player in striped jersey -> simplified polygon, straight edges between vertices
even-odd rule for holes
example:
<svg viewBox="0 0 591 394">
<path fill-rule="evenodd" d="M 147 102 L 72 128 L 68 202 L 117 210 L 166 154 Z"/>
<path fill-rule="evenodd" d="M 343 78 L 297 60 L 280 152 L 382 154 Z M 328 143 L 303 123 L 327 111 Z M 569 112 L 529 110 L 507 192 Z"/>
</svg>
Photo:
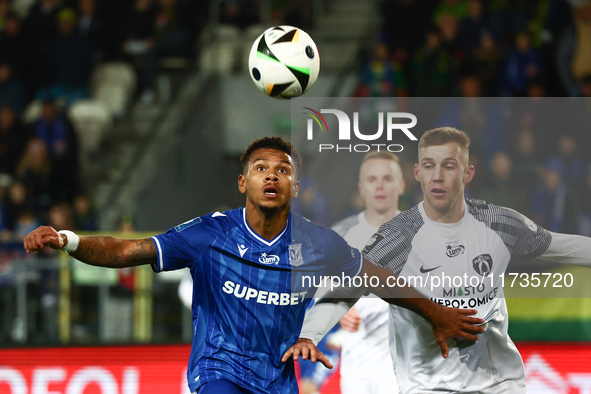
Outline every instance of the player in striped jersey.
<svg viewBox="0 0 591 394">
<path fill-rule="evenodd" d="M 362 273 L 379 276 L 384 280 L 390 275 L 388 271 L 372 264 L 365 266 L 359 251 L 351 247 L 333 231 L 316 225 L 299 216 L 290 214 L 290 201 L 298 192 L 297 172 L 299 167 L 299 154 L 290 144 L 277 136 L 253 141 L 241 158 L 243 172 L 238 179 L 239 190 L 246 195 L 246 207 L 210 214 L 187 221 L 162 234 L 146 239 L 127 240 L 103 235 L 82 236 L 66 231 L 57 232 L 51 227 L 41 226 L 25 237 L 24 245 L 27 252 L 38 251 L 45 246 L 66 251 L 79 260 L 92 265 L 116 268 L 148 264 L 157 272 L 189 267 L 193 278 L 193 341 L 187 374 L 190 390 L 199 394 L 224 393 L 259 393 L 263 394 L 294 393 L 298 391 L 292 358 L 280 357 L 297 340 L 307 306 L 316 289 L 304 276 L 317 278 L 340 274 L 354 277 Z M 423 298 L 410 298 L 417 295 L 413 289 L 405 288 L 401 304 L 420 313 L 433 323 L 436 337 L 443 348 L 449 335 L 476 338 L 462 329 L 478 329 L 471 325 L 481 320 L 467 316 L 475 311 L 450 310 Z M 329 364 L 323 354 L 312 354 L 309 358 Z M 288 354 L 297 360 L 300 353 Z M 303 352 L 302 356 L 305 360 L 310 354 Z"/>
<path fill-rule="evenodd" d="M 437 286 L 418 287 L 419 292 L 442 305 L 478 309 L 477 316 L 484 320 L 483 331 L 476 342 L 455 338 L 451 340 L 447 359 L 440 357 L 437 343 L 433 341 L 430 326 L 418 315 L 395 306 L 390 306 L 390 320 L 393 329 L 390 333 L 391 350 L 395 356 L 395 370 L 401 393 L 518 393 L 525 394 L 525 370 L 519 353 L 508 335 L 508 323 L 506 303 L 503 297 L 502 279 L 510 259 L 526 260 L 538 257 L 552 261 L 591 267 L 591 239 L 579 236 L 551 233 L 515 211 L 478 200 L 464 199 L 464 187 L 474 177 L 474 168 L 469 163 L 469 139 L 464 132 L 448 127 L 426 131 L 419 142 L 419 161 L 415 166 L 414 174 L 424 193 L 424 201 L 381 226 L 363 250 L 366 259 L 402 277 L 429 278 L 435 276 L 453 278 L 463 278 L 461 284 L 442 282 Z M 316 304 L 309 312 L 296 347 L 314 351 L 314 345 L 342 314 L 337 305 L 325 302 Z"/>
<path fill-rule="evenodd" d="M 340 322 L 343 329 L 347 331 L 343 337 L 341 356 L 341 394 L 354 394 L 358 393 L 373 394 L 396 394 L 398 389 L 390 350 L 384 344 L 388 343 L 388 303 L 373 296 L 361 298 L 343 317 Z M 399 196 L 404 193 L 404 181 L 398 157 L 394 153 L 373 151 L 365 155 L 360 168 L 358 187 L 365 204 L 365 210 L 338 222 L 332 228 L 352 246 L 361 249 L 382 224 L 399 214 L 398 205 Z"/>
</svg>

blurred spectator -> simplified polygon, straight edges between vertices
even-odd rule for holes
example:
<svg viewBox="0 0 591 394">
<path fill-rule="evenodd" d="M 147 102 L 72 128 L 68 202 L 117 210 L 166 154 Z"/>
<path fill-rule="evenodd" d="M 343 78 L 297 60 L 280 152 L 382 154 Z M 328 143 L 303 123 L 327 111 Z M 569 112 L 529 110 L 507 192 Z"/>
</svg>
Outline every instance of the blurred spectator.
<svg viewBox="0 0 591 394">
<path fill-rule="evenodd" d="M 368 60 L 362 70 L 361 83 L 358 94 L 359 96 L 370 97 L 382 97 L 407 96 L 404 76 L 401 63 L 391 59 L 389 55 L 389 48 L 383 43 L 378 42 L 374 46 L 373 56 Z"/>
<path fill-rule="evenodd" d="M 31 8 L 25 21 L 25 29 L 28 33 L 31 40 L 40 43 L 45 43 L 57 35 L 57 15 L 62 8 L 62 4 L 61 0 L 38 0 Z"/>
<path fill-rule="evenodd" d="M 33 212 L 34 211 L 25 211 L 18 215 L 15 222 L 14 226 L 13 235 L 13 239 L 17 241 L 22 241 L 26 235 L 37 228 L 41 223 Z"/>
<path fill-rule="evenodd" d="M 29 141 L 16 169 L 16 178 L 25 188 L 26 193 L 23 199 L 19 198 L 18 201 L 29 198 L 33 200 L 35 212 L 39 206 L 42 209 L 48 209 L 52 200 L 52 194 L 51 176 L 52 178 L 51 163 L 48 154 L 46 145 L 41 139 L 35 138 Z"/>
<path fill-rule="evenodd" d="M 470 71 L 477 75 L 482 82 L 483 88 L 483 95 L 488 97 L 495 96 L 498 92 L 498 76 L 502 61 L 503 60 L 501 51 L 498 49 L 497 44 L 491 32 L 487 31 L 483 31 L 479 39 L 479 44 L 468 59 L 468 67 Z"/>
<path fill-rule="evenodd" d="M 3 30 L 5 25 L 6 18 L 10 11 L 11 5 L 11 0 L 0 0 L 0 32 L 1 34 Z"/>
<path fill-rule="evenodd" d="M 6 18 L 3 34 L 0 34 L 0 62 L 8 62 L 19 79 L 23 81 L 27 88 L 29 94 L 35 91 L 40 85 L 47 74 L 46 58 L 41 53 L 37 44 L 23 33 L 21 20 L 15 13 L 9 13 Z"/>
<path fill-rule="evenodd" d="M 49 221 L 49 225 L 58 230 L 74 230 L 74 215 L 71 206 L 67 203 L 61 202 L 50 206 L 48 217 Z"/>
<path fill-rule="evenodd" d="M 88 85 L 93 66 L 92 53 L 88 41 L 76 33 L 77 21 L 77 14 L 70 8 L 63 8 L 58 15 L 58 21 L 59 35 L 48 43 L 48 54 L 51 65 L 51 76 L 46 82 L 46 87 L 38 93 L 38 99 L 45 100 L 50 98 L 63 100 L 69 105 L 89 95 Z"/>
<path fill-rule="evenodd" d="M 24 128 L 16 117 L 14 111 L 9 107 L 0 108 L 0 173 L 4 173 L 13 175 L 19 160 L 24 150 L 27 140 L 27 136 Z"/>
<path fill-rule="evenodd" d="M 458 44 L 467 56 L 470 54 L 480 45 L 481 38 L 487 27 L 485 22 L 483 6 L 481 0 L 468 0 L 467 6 L 468 12 L 468 16 L 461 21 L 458 34 Z"/>
<path fill-rule="evenodd" d="M 432 18 L 435 24 L 437 24 L 442 20 L 440 19 L 450 16 L 454 16 L 457 20 L 461 20 L 468 15 L 468 9 L 467 4 L 465 0 L 441 0 L 439 4 L 435 10 Z"/>
<path fill-rule="evenodd" d="M 144 85 L 144 91 L 140 97 L 143 102 L 149 103 L 153 101 L 155 97 L 154 84 L 159 60 L 165 57 L 187 57 L 190 51 L 188 37 L 189 39 L 187 20 L 187 14 L 184 9 L 183 5 L 176 0 L 159 0 L 159 9 L 155 18 L 155 43 L 152 49 L 147 51 L 144 57 L 143 77 Z"/>
<path fill-rule="evenodd" d="M 471 141 L 471 149 L 473 153 L 481 158 L 484 166 L 488 167 L 493 153 L 506 150 L 505 129 L 504 102 L 479 99 L 482 95 L 482 85 L 479 79 L 473 74 L 465 74 L 460 81 L 461 98 L 451 98 L 447 100 L 439 118 L 437 124 L 452 126 L 464 130 L 468 130 Z"/>
<path fill-rule="evenodd" d="M 517 182 L 525 187 L 525 195 L 530 196 L 540 181 L 543 168 L 542 162 L 536 152 L 536 141 L 533 133 L 529 130 L 523 130 L 517 134 L 518 136 L 515 142 L 512 156 L 514 159 L 514 168 L 515 178 Z M 528 209 L 522 214 L 528 215 Z"/>
<path fill-rule="evenodd" d="M 577 233 L 586 236 L 591 236 L 591 165 L 588 165 L 586 171 L 585 177 L 585 181 L 581 189 L 581 213 L 577 225 Z"/>
<path fill-rule="evenodd" d="M 286 4 L 282 8 L 282 23 L 288 25 L 300 27 L 304 29 L 308 29 L 313 27 L 313 19 L 314 15 L 313 10 L 313 0 L 288 0 Z M 258 14 L 256 12 L 258 7 L 251 7 L 249 8 L 255 12 L 249 18 L 252 24 L 260 22 Z"/>
<path fill-rule="evenodd" d="M 571 65 L 572 74 L 575 80 L 580 80 L 585 76 L 591 74 L 591 4 L 588 2 L 581 2 L 573 7 L 573 20 L 575 28 L 575 45 Z"/>
<path fill-rule="evenodd" d="M 533 78 L 528 81 L 526 89 L 526 96 L 532 98 L 539 98 L 546 97 L 546 86 L 544 82 L 541 78 Z"/>
<path fill-rule="evenodd" d="M 580 90 L 582 97 L 591 97 L 591 74 L 588 74 L 581 79 L 580 86 Z"/>
<path fill-rule="evenodd" d="M 231 24 L 243 29 L 252 24 L 259 23 L 258 4 L 254 1 L 226 0 L 220 2 L 220 23 Z M 282 1 L 273 11 L 274 20 L 283 20 L 286 16 L 285 12 L 289 5 L 289 1 Z"/>
<path fill-rule="evenodd" d="M 392 52 L 402 49 L 404 58 L 410 59 L 415 50 L 422 46 L 424 39 L 424 32 L 428 29 L 430 17 L 436 4 L 435 0 L 383 0 L 381 6 L 382 13 L 385 20 L 384 32 Z"/>
<path fill-rule="evenodd" d="M 186 12 L 185 4 L 176 0 L 159 0 L 158 5 L 154 5 L 151 0 L 136 0 L 131 17 L 131 22 L 126 32 L 126 38 L 122 48 L 128 55 L 141 59 L 143 67 L 140 73 L 140 88 L 142 92 L 139 99 L 143 102 L 150 103 L 155 99 L 154 85 L 159 60 L 165 57 L 187 57 L 190 53 L 189 36 L 190 38 L 189 19 L 190 15 Z"/>
<path fill-rule="evenodd" d="M 552 159 L 547 161 L 543 174 L 543 185 L 537 188 L 532 197 L 531 208 L 531 218 L 539 225 L 551 231 L 555 232 L 572 233 L 576 232 L 577 219 L 580 209 L 578 200 L 572 189 L 566 185 L 562 178 L 562 174 L 563 166 L 556 160 Z"/>
<path fill-rule="evenodd" d="M 583 160 L 577 149 L 577 142 L 570 134 L 562 134 L 558 140 L 558 152 L 549 159 L 552 162 L 553 168 L 560 172 L 563 182 L 568 185 L 574 187 L 582 184 L 583 178 Z"/>
<path fill-rule="evenodd" d="M 509 52 L 504 65 L 501 76 L 501 94 L 511 96 L 524 96 L 527 83 L 529 79 L 542 75 L 542 66 L 540 58 L 536 50 L 531 47 L 531 42 L 528 32 L 522 31 L 517 34 L 515 41 L 515 47 Z"/>
<path fill-rule="evenodd" d="M 413 61 L 413 68 L 415 80 L 415 90 L 414 95 L 421 97 L 444 97 L 450 95 L 458 79 L 458 65 L 456 60 L 448 50 L 441 45 L 441 38 L 438 32 L 434 30 L 430 30 L 426 35 L 425 46 L 416 51 Z"/>
<path fill-rule="evenodd" d="M 0 107 L 9 106 L 15 111 L 18 117 L 22 113 L 26 105 L 26 88 L 13 74 L 11 65 L 5 61 L 0 64 Z"/>
<path fill-rule="evenodd" d="M 46 147 L 51 164 L 52 180 L 52 195 L 55 200 L 61 200 L 72 201 L 78 186 L 78 144 L 77 137 L 69 121 L 65 115 L 57 110 L 56 105 L 54 101 L 45 101 L 43 104 L 42 118 L 36 123 L 34 128 L 35 136 L 43 141 Z"/>
<path fill-rule="evenodd" d="M 105 52 L 107 52 L 113 44 L 114 40 L 114 36 L 112 31 L 109 27 L 106 20 L 102 19 L 97 13 L 97 4 L 96 0 L 78 0 L 78 11 L 79 15 L 77 31 L 78 35 L 87 41 L 95 54 L 95 61 L 106 57 Z"/>
<path fill-rule="evenodd" d="M 125 40 L 122 46 L 124 53 L 133 58 L 143 59 L 153 50 L 156 42 L 154 20 L 156 16 L 157 9 L 151 0 L 135 0 L 132 10 L 129 17 L 125 22 L 124 29 Z M 145 71 L 140 74 L 140 89 L 143 91 L 144 101 L 150 101 L 154 99 L 153 84 L 153 76 Z"/>
<path fill-rule="evenodd" d="M 92 206 L 88 196 L 81 194 L 75 197 L 73 202 L 74 214 L 74 229 L 80 231 L 98 231 L 98 221 L 96 213 L 94 207 Z"/>
<path fill-rule="evenodd" d="M 517 181 L 513 175 L 513 163 L 510 156 L 505 152 L 497 152 L 492 156 L 489 174 L 487 179 L 479 193 L 482 199 L 497 205 L 511 208 L 525 214 L 528 207 L 528 196 L 523 185 Z"/>
</svg>

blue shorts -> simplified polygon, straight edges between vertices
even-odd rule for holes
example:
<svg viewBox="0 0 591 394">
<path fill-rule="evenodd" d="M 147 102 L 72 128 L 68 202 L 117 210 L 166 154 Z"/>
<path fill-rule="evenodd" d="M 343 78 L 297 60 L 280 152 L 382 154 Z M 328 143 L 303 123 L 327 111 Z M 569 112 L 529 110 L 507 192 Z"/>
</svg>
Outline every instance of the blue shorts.
<svg viewBox="0 0 591 394">
<path fill-rule="evenodd" d="M 219 393 L 228 394 L 249 394 L 250 392 L 244 389 L 239 387 L 233 383 L 227 380 L 221 379 L 219 380 L 209 381 L 198 389 L 195 393 L 202 394 L 221 394 Z"/>
</svg>

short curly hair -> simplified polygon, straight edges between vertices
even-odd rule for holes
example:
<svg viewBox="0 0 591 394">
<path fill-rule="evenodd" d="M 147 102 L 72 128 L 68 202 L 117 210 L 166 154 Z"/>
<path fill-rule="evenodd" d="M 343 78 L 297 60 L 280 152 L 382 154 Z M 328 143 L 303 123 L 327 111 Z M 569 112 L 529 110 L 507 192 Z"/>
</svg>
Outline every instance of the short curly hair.
<svg viewBox="0 0 591 394">
<path fill-rule="evenodd" d="M 245 170 L 251 156 L 256 150 L 263 149 L 273 149 L 289 154 L 292 160 L 297 174 L 301 167 L 301 156 L 299 152 L 295 147 L 295 146 L 281 137 L 274 136 L 272 137 L 263 137 L 252 142 L 246 149 L 240 158 L 240 160 L 243 170 Z"/>
</svg>

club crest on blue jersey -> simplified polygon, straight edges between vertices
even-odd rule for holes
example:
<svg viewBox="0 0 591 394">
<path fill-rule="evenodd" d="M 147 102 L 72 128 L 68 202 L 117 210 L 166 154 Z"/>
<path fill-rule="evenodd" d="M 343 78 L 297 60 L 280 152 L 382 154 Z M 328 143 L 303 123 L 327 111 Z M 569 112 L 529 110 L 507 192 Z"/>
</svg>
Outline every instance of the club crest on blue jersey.
<svg viewBox="0 0 591 394">
<path fill-rule="evenodd" d="M 291 266 L 293 266 L 297 267 L 303 264 L 304 262 L 303 257 L 301 251 L 302 245 L 303 244 L 300 243 L 296 244 L 290 244 L 288 245 L 289 249 L 289 262 Z"/>
</svg>

